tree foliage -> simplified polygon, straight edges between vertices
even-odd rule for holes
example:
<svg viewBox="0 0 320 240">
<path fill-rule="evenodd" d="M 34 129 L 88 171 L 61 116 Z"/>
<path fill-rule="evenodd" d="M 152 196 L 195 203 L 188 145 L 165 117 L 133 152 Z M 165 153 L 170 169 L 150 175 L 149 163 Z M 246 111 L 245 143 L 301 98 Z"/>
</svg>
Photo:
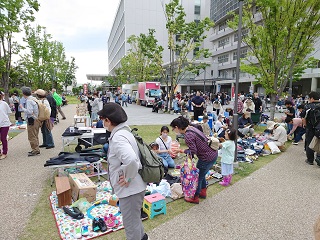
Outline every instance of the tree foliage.
<svg viewBox="0 0 320 240">
<path fill-rule="evenodd" d="M 204 33 L 209 30 L 215 24 L 207 17 L 202 20 L 187 23 L 185 19 L 186 14 L 182 5 L 180 5 L 179 0 L 173 0 L 165 5 L 166 19 L 166 26 L 168 34 L 168 45 L 170 52 L 170 80 L 171 84 L 170 101 L 173 97 L 175 88 L 185 77 L 188 73 L 198 74 L 199 70 L 204 68 L 209 65 L 204 59 L 210 57 L 209 49 L 203 48 L 202 46 L 204 39 L 208 36 Z"/>
<path fill-rule="evenodd" d="M 1 0 L 0 3 L 0 66 L 1 84 L 4 89 L 5 93 L 9 93 L 9 76 L 11 68 L 12 56 L 13 54 L 17 54 L 20 50 L 20 45 L 14 41 L 14 36 L 22 31 L 22 26 L 30 22 L 34 21 L 34 12 L 39 10 L 39 4 L 37 0 Z"/>
<path fill-rule="evenodd" d="M 149 29 L 148 34 L 143 34 L 142 32 L 139 36 L 131 35 L 126 42 L 130 44 L 130 48 L 126 56 L 121 59 L 121 67 L 116 70 L 117 82 L 119 84 L 130 83 L 138 82 L 155 80 L 160 78 L 163 71 L 162 64 L 162 56 L 163 48 L 157 44 L 157 41 L 154 35 L 155 31 L 154 29 Z"/>
<path fill-rule="evenodd" d="M 32 80 L 33 88 L 45 88 L 42 86 L 47 86 L 47 88 L 54 87 L 59 88 L 59 85 L 63 85 L 66 91 L 67 86 L 73 85 L 76 81 L 75 78 L 75 74 L 77 67 L 75 63 L 75 60 L 72 56 L 70 62 L 66 58 L 65 49 L 62 43 L 57 41 L 52 40 L 52 36 L 46 33 L 46 28 L 41 26 L 37 26 L 34 28 L 27 26 L 25 28 L 26 37 L 24 39 L 27 45 L 26 48 L 28 52 L 21 56 L 20 64 L 22 65 L 26 71 L 26 78 Z"/>
<path fill-rule="evenodd" d="M 248 30 L 248 35 L 243 38 L 243 42 L 248 46 L 249 50 L 248 56 L 241 64 L 241 70 L 253 75 L 257 79 L 256 83 L 261 84 L 265 89 L 267 94 L 271 95 L 271 117 L 273 120 L 274 114 L 274 108 L 276 101 L 276 96 L 283 92 L 290 79 L 297 82 L 306 68 L 313 66 L 315 59 L 309 55 L 313 50 L 314 41 L 320 36 L 320 0 L 248 0 L 244 6 L 243 17 L 243 28 Z M 236 30 L 239 18 L 235 16 L 235 20 L 228 24 Z M 254 16 L 252 11 L 254 4 L 258 7 L 260 13 Z M 261 21 L 257 22 L 257 19 L 261 13 Z"/>
</svg>

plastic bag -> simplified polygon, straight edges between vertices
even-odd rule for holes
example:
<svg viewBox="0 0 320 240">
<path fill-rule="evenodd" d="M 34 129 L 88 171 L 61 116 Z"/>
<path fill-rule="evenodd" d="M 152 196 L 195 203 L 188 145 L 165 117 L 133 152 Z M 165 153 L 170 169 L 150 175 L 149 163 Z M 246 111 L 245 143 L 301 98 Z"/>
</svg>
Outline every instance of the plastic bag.
<svg viewBox="0 0 320 240">
<path fill-rule="evenodd" d="M 83 213 L 85 213 L 92 205 L 92 204 L 88 202 L 86 198 L 81 198 L 75 202 L 70 206 L 75 207 L 76 207 Z"/>
<path fill-rule="evenodd" d="M 277 145 L 276 146 L 275 142 L 271 142 L 273 141 L 267 143 L 267 144 L 270 149 L 271 153 L 273 154 L 280 153 L 281 152 Z"/>
</svg>

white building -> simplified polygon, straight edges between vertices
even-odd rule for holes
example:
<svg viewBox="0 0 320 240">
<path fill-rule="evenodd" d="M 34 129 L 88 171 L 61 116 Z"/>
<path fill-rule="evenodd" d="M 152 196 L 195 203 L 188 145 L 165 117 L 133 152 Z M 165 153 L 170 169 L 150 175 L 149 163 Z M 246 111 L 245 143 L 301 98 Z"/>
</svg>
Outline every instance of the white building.
<svg viewBox="0 0 320 240">
<path fill-rule="evenodd" d="M 208 16 L 216 23 L 213 29 L 209 31 L 207 39 L 204 42 L 203 47 L 210 49 L 212 56 L 209 60 L 212 64 L 204 70 L 198 77 L 190 76 L 182 81 L 179 85 L 179 90 L 182 92 L 194 90 L 203 90 L 213 92 L 224 91 L 230 94 L 236 78 L 237 38 L 237 33 L 228 27 L 226 23 L 228 12 L 239 9 L 239 0 L 180 0 L 185 10 L 187 22 L 196 21 Z M 129 49 L 130 45 L 126 43 L 126 39 L 132 35 L 147 34 L 149 29 L 156 29 L 155 36 L 159 44 L 164 47 L 163 59 L 164 63 L 169 63 L 169 53 L 167 41 L 168 37 L 167 34 L 165 14 L 165 4 L 170 0 L 121 0 L 117 12 L 108 41 L 109 74 L 113 75 L 115 70 L 119 65 L 121 59 Z M 301 93 L 305 94 L 312 90 L 319 90 L 320 66 L 316 68 L 307 70 L 303 76 L 301 81 L 293 83 L 293 94 Z M 255 78 L 245 73 L 240 73 L 240 79 L 239 90 L 244 92 L 257 91 L 264 95 L 264 88 L 253 85 Z M 320 40 L 315 46 L 316 50 L 313 57 L 320 58 L 320 54 L 319 50 L 320 44 Z M 244 44 L 240 54 L 244 56 L 247 50 Z M 255 12 L 255 17 L 259 20 L 260 14 Z"/>
</svg>

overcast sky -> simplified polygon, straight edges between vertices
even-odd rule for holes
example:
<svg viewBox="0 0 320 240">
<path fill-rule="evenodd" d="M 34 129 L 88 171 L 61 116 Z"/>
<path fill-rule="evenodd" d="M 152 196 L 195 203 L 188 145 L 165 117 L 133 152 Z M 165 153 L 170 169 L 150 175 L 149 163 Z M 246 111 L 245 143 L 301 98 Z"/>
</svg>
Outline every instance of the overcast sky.
<svg viewBox="0 0 320 240">
<path fill-rule="evenodd" d="M 115 14 L 120 0 L 39 0 L 40 5 L 40 9 L 36 16 L 36 23 L 47 28 L 47 32 L 53 36 L 53 39 L 63 43 L 68 59 L 72 56 L 75 57 L 76 63 L 79 68 L 76 74 L 78 84 L 87 82 L 86 78 L 86 74 L 108 74 L 108 64 L 107 41 L 112 25 Z"/>
</svg>

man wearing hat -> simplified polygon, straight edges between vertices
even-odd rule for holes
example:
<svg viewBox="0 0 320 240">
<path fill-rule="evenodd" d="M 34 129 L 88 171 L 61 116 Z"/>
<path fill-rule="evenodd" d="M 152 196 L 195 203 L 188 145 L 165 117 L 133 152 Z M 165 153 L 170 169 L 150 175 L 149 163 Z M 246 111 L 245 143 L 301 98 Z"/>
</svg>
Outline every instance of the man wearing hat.
<svg viewBox="0 0 320 240">
<path fill-rule="evenodd" d="M 240 132 L 244 135 L 249 134 L 251 137 L 254 133 L 253 124 L 251 117 L 250 119 L 250 112 L 244 112 L 240 118 L 239 117 L 238 123 L 238 127 L 239 127 L 238 131 Z"/>
<path fill-rule="evenodd" d="M 28 127 L 27 126 L 28 138 L 32 151 L 28 152 L 28 156 L 35 156 L 40 154 L 39 144 L 39 140 L 38 136 L 41 123 L 38 119 L 39 110 L 37 104 L 34 100 L 36 99 L 30 94 L 32 93 L 30 88 L 28 87 L 22 87 L 22 92 L 23 96 L 26 100 L 25 107 L 21 104 L 20 103 L 20 107 L 25 114 L 26 116 Z"/>
<path fill-rule="evenodd" d="M 278 123 L 277 123 L 273 121 L 268 121 L 267 124 L 267 128 L 268 130 L 272 130 L 273 132 L 272 136 L 269 139 L 274 141 L 277 146 L 278 146 L 280 150 L 282 150 L 284 149 L 284 145 L 287 140 L 287 132 L 285 128 Z"/>
<path fill-rule="evenodd" d="M 140 160 L 140 153 L 135 139 L 131 132 L 129 127 L 126 122 L 127 120 L 127 115 L 123 108 L 116 103 L 109 102 L 104 105 L 103 109 L 98 112 L 98 114 L 103 121 L 104 128 L 111 132 L 109 140 L 108 159 L 110 182 L 114 192 L 119 197 L 120 208 L 123 218 L 123 222 L 126 234 L 126 239 L 131 240 L 147 240 L 148 238 L 147 234 L 145 234 L 141 219 L 141 209 L 145 193 L 146 185 L 137 171 L 142 168 Z"/>
</svg>

